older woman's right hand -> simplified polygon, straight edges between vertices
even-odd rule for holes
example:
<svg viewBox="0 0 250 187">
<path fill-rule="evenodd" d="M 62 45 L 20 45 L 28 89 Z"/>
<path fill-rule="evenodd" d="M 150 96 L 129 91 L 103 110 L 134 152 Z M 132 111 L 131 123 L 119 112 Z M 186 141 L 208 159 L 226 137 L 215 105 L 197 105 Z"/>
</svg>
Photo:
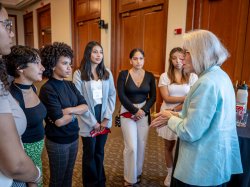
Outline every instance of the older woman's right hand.
<svg viewBox="0 0 250 187">
<path fill-rule="evenodd" d="M 171 117 L 173 116 L 173 112 L 172 112 L 168 110 L 164 110 L 156 114 L 155 115 L 155 119 L 151 122 L 150 127 L 161 127 L 167 125 L 167 123 L 170 118 Z"/>
</svg>

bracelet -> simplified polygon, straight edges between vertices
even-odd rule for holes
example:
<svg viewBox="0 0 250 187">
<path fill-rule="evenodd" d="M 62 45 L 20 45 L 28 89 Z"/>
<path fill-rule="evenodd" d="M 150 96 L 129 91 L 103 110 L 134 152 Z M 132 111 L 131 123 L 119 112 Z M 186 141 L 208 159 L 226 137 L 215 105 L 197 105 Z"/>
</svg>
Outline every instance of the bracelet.
<svg viewBox="0 0 250 187">
<path fill-rule="evenodd" d="M 38 166 L 36 166 L 36 167 L 38 171 L 38 177 L 33 181 L 32 182 L 32 183 L 36 183 L 36 184 L 40 183 L 42 179 L 42 175 L 40 170 Z"/>
<path fill-rule="evenodd" d="M 76 119 L 76 115 L 74 114 L 72 114 L 72 121 L 70 122 L 74 122 Z"/>
</svg>

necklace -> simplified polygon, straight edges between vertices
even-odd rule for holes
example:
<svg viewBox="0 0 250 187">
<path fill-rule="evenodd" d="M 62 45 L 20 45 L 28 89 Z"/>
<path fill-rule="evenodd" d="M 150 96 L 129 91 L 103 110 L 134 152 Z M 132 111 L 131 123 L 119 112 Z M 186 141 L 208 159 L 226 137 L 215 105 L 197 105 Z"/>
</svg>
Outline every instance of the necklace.
<svg viewBox="0 0 250 187">
<path fill-rule="evenodd" d="M 17 89 L 18 88 L 23 94 L 30 94 L 32 92 L 31 85 L 26 85 L 13 82 L 13 83 Z"/>
</svg>

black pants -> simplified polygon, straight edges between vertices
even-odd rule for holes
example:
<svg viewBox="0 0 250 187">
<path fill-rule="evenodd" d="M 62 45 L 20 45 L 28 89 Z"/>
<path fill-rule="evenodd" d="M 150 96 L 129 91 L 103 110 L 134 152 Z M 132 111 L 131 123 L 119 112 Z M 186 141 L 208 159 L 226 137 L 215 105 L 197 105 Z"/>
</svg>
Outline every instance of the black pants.
<svg viewBox="0 0 250 187">
<path fill-rule="evenodd" d="M 104 148 L 107 138 L 107 134 L 105 135 L 100 135 L 93 138 L 91 137 L 82 137 L 83 147 L 82 168 L 82 178 L 84 187 L 105 187 L 105 184 L 106 180 L 103 162 L 104 160 Z M 95 108 L 95 115 L 98 122 L 100 123 L 101 113 L 101 105 L 97 105 Z"/>
</svg>

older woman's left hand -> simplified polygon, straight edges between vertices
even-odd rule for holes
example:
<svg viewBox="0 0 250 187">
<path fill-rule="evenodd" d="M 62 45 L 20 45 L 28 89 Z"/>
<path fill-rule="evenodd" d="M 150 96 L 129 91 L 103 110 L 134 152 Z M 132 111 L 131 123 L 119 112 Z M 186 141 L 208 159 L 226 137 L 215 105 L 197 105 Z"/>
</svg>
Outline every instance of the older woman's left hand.
<svg viewBox="0 0 250 187">
<path fill-rule="evenodd" d="M 167 110 L 164 110 L 156 114 L 155 115 L 156 118 L 151 122 L 150 127 L 161 127 L 167 125 L 167 123 L 171 116 L 173 116 L 172 112 Z"/>
</svg>

